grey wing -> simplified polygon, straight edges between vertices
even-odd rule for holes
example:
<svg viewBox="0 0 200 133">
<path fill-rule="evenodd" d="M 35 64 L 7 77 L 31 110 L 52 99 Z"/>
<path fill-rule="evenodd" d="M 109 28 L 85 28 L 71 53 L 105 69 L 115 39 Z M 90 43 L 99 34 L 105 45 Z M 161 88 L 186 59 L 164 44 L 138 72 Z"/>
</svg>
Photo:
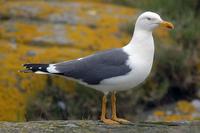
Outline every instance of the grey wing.
<svg viewBox="0 0 200 133">
<path fill-rule="evenodd" d="M 123 75 L 131 71 L 131 69 L 126 64 L 128 57 L 128 55 L 121 49 L 112 49 L 112 50 L 101 52 L 84 58 L 80 60 L 74 60 L 66 62 L 55 64 L 56 70 L 58 70 L 62 75 L 76 79 L 80 80 L 87 83 L 88 84 L 93 84 L 91 85 L 99 84 L 102 80 L 113 77 Z"/>
</svg>

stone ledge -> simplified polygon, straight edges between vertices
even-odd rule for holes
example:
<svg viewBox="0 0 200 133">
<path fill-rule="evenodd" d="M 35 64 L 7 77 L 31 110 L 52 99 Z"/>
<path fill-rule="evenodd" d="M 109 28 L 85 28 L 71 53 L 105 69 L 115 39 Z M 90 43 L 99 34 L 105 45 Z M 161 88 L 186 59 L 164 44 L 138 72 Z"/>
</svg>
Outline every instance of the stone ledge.
<svg viewBox="0 0 200 133">
<path fill-rule="evenodd" d="M 11 132 L 18 133 L 45 133 L 43 132 L 58 133 L 62 132 L 71 133 L 122 133 L 198 133 L 200 130 L 200 121 L 190 122 L 175 122 L 171 123 L 165 122 L 141 122 L 133 123 L 125 125 L 113 125 L 115 126 L 106 125 L 98 121 L 86 120 L 69 120 L 67 121 L 42 121 L 22 122 L 0 122 L 0 132 L 3 133 Z"/>
</svg>

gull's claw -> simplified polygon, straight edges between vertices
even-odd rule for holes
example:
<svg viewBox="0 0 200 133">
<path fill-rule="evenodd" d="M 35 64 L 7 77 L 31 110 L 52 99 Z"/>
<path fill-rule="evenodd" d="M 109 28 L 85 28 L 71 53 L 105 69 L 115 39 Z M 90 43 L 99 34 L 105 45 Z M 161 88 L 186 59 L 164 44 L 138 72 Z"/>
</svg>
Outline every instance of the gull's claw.
<svg viewBox="0 0 200 133">
<path fill-rule="evenodd" d="M 101 121 L 106 124 L 109 125 L 116 125 L 120 123 L 111 119 L 102 119 Z"/>
<path fill-rule="evenodd" d="M 112 118 L 112 120 L 118 122 L 122 124 L 127 124 L 131 123 L 131 122 L 125 119 L 119 118 Z"/>
</svg>

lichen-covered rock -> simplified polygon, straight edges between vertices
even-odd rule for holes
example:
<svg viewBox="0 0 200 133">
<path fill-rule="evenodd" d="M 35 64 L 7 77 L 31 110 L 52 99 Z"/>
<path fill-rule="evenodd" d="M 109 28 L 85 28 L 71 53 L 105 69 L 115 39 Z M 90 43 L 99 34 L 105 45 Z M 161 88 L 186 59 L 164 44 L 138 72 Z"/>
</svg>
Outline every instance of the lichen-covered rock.
<svg viewBox="0 0 200 133">
<path fill-rule="evenodd" d="M 195 99 L 192 101 L 181 100 L 171 104 L 159 106 L 149 113 L 148 112 L 147 119 L 145 120 L 150 121 L 169 121 L 167 122 L 176 121 L 197 120 L 199 120 L 200 118 L 200 113 L 198 105 L 199 104 L 199 100 Z"/>
<path fill-rule="evenodd" d="M 120 40 L 112 34 L 124 34 L 119 32 L 119 24 L 128 21 L 129 17 L 133 18 L 137 10 L 102 4 L 81 3 L 71 2 L 10 2 L 6 2 L 1 5 L 0 14 L 3 20 L 6 18 L 6 20 L 10 20 L 2 24 L 2 28 L 0 31 L 2 38 L 10 39 L 14 39 L 20 42 L 34 44 L 41 44 L 39 45 L 47 44 L 62 45 L 73 44 L 77 44 L 82 46 L 89 42 L 85 41 L 87 40 L 91 41 L 90 45 L 94 45 L 96 41 L 98 44 L 102 38 L 108 35 L 111 37 L 108 42 L 110 46 L 113 42 L 118 46 L 122 45 Z M 79 44 L 79 39 L 82 42 Z M 91 40 L 95 39 L 93 43 Z M 90 39 L 84 39 L 89 37 Z"/>
<path fill-rule="evenodd" d="M 17 123 L 1 122 L 0 125 L 0 132 L 4 133 L 9 132 L 22 133 L 20 132 L 39 133 L 47 132 L 50 133 L 73 133 L 124 133 L 199 133 L 200 127 L 200 123 L 198 122 L 192 122 L 172 123 L 133 123 L 125 125 L 106 125 L 98 121 L 85 121 L 81 120 L 77 121 L 76 120 L 73 120 L 69 121 L 37 121 L 22 123 Z"/>
</svg>

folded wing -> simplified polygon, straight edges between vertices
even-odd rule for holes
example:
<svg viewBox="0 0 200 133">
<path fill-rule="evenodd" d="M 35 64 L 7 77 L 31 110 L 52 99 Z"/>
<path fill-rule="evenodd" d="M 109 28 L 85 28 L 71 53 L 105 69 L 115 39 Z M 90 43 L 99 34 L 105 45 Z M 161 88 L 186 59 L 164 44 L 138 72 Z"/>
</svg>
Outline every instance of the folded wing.
<svg viewBox="0 0 200 133">
<path fill-rule="evenodd" d="M 128 55 L 121 49 L 111 49 L 113 50 L 103 51 L 105 52 L 100 52 L 96 54 L 79 59 L 65 62 L 59 63 L 53 65 L 55 69 L 59 74 L 82 81 L 88 84 L 93 84 L 91 85 L 99 84 L 102 80 L 118 76 L 124 75 L 132 70 L 129 67 L 126 63 L 128 59 Z"/>
</svg>

